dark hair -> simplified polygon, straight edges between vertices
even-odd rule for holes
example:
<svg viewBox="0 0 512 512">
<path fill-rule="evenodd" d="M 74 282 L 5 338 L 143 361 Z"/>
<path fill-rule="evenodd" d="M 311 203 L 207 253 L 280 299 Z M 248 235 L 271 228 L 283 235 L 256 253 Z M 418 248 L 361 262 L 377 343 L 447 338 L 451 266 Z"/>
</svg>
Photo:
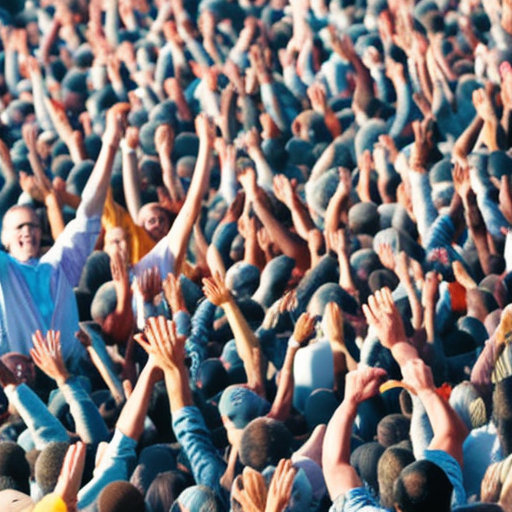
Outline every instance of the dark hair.
<svg viewBox="0 0 512 512">
<path fill-rule="evenodd" d="M 30 468 L 25 456 L 25 452 L 21 446 L 12 441 L 2 441 L 0 444 L 0 476 L 9 478 L 16 482 L 16 489 L 27 494 L 30 494 L 29 478 L 30 478 Z"/>
<path fill-rule="evenodd" d="M 62 467 L 63 462 L 69 446 L 69 444 L 65 442 L 52 442 L 45 447 L 37 459 L 35 465 L 35 475 L 36 481 L 44 495 L 52 493 L 57 483 Z"/>
<path fill-rule="evenodd" d="M 406 467 L 400 474 L 394 485 L 394 495 L 396 506 L 403 512 L 450 512 L 451 508 L 451 499 L 453 487 L 445 472 L 437 465 L 427 460 L 422 460 L 413 463 Z"/>
<path fill-rule="evenodd" d="M 497 429 L 501 447 L 505 458 L 512 453 L 512 375 L 496 383 L 493 395 L 493 410 L 492 417 Z"/>
<path fill-rule="evenodd" d="M 391 446 L 384 451 L 379 460 L 377 469 L 378 479 L 378 485 L 381 505 L 388 509 L 392 509 L 394 504 L 394 484 L 403 469 L 410 464 L 414 462 L 415 458 L 412 452 L 406 449 L 395 446 Z"/>
<path fill-rule="evenodd" d="M 147 491 L 145 501 L 148 512 L 168 512 L 174 502 L 184 489 L 193 483 L 193 482 L 186 478 L 183 472 L 176 470 L 161 473 L 153 481 Z"/>
<path fill-rule="evenodd" d="M 243 464 L 256 470 L 261 471 L 269 465 L 277 465 L 281 459 L 290 457 L 292 453 L 292 446 L 291 448 L 292 437 L 290 432 L 282 422 L 265 417 L 261 417 L 253 420 L 246 426 L 243 432 L 240 447 L 240 459 Z"/>
</svg>

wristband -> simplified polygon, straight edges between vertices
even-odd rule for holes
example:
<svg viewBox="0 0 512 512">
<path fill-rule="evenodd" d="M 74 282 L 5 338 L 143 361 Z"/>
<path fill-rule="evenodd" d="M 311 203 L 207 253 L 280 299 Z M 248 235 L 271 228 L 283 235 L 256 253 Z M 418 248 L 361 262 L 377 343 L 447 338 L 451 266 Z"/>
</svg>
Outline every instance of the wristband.
<svg viewBox="0 0 512 512">
<path fill-rule="evenodd" d="M 293 336 L 289 338 L 288 344 L 288 348 L 300 348 L 300 343 L 296 341 L 294 337 Z"/>
</svg>

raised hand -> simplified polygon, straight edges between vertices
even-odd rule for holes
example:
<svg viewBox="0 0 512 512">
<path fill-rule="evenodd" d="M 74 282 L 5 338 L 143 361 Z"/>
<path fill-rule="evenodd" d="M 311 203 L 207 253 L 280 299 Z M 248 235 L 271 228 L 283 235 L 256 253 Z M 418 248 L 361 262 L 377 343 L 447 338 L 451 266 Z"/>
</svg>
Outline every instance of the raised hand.
<svg viewBox="0 0 512 512">
<path fill-rule="evenodd" d="M 216 136 L 216 131 L 215 124 L 212 118 L 203 113 L 197 116 L 195 120 L 195 126 L 196 132 L 200 140 L 206 142 L 210 148 L 213 148 Z"/>
<path fill-rule="evenodd" d="M 265 512 L 283 512 L 288 505 L 291 497 L 294 479 L 296 474 L 296 470 L 293 466 L 291 460 L 287 459 L 282 459 L 278 464 L 269 486 L 267 498 L 267 503 L 265 508 Z"/>
<path fill-rule="evenodd" d="M 386 287 L 378 291 L 368 299 L 368 304 L 362 306 L 363 311 L 368 322 L 375 330 L 382 345 L 387 348 L 390 349 L 397 343 L 406 341 L 406 337 L 402 318 L 393 300 L 390 289 Z"/>
<path fill-rule="evenodd" d="M 149 355 L 153 357 L 154 363 L 164 371 L 169 371 L 182 370 L 184 366 L 185 351 L 185 347 L 186 336 L 178 336 L 175 323 L 162 316 L 157 317 L 152 317 L 148 319 L 144 333 L 135 335 L 135 339 Z"/>
<path fill-rule="evenodd" d="M 118 145 L 122 137 L 126 127 L 127 117 L 131 107 L 129 103 L 117 103 L 108 110 L 106 118 L 106 127 L 103 139 L 106 143 L 116 146 Z"/>
<path fill-rule="evenodd" d="M 140 292 L 145 302 L 152 303 L 154 299 L 162 290 L 162 283 L 159 269 L 155 265 L 154 267 L 144 270 L 140 276 L 137 277 L 137 285 Z"/>
<path fill-rule="evenodd" d="M 273 182 L 273 189 L 275 197 L 289 208 L 293 203 L 295 195 L 296 180 L 290 180 L 284 175 L 279 174 L 274 177 Z"/>
<path fill-rule="evenodd" d="M 432 390 L 435 388 L 432 372 L 429 366 L 427 366 L 420 358 L 414 358 L 405 363 L 401 368 L 403 379 L 405 383 L 409 387 L 417 394 L 420 394 L 425 391 Z"/>
<path fill-rule="evenodd" d="M 180 281 L 178 277 L 171 273 L 169 273 L 166 278 L 162 283 L 164 294 L 166 300 L 173 313 L 180 311 L 187 311 L 185 301 L 183 295 Z"/>
<path fill-rule="evenodd" d="M 64 460 L 59 478 L 53 493 L 60 497 L 65 502 L 68 512 L 77 512 L 78 492 L 80 488 L 85 465 L 86 451 L 86 446 L 83 442 L 78 442 L 69 446 Z"/>
<path fill-rule="evenodd" d="M 335 302 L 329 302 L 326 306 L 324 316 L 325 314 L 325 322 L 321 325 L 325 326 L 325 334 L 330 342 L 336 342 L 344 345 L 343 316 L 340 306 Z"/>
<path fill-rule="evenodd" d="M 346 375 L 345 394 L 345 400 L 348 400 L 358 404 L 374 396 L 378 393 L 380 384 L 386 375 L 385 369 L 365 366 L 360 366 L 358 369 L 350 372 Z"/>
<path fill-rule="evenodd" d="M 156 129 L 155 134 L 155 145 L 158 153 L 163 153 L 168 156 L 172 153 L 174 142 L 175 135 L 172 126 L 166 123 L 161 125 Z"/>
<path fill-rule="evenodd" d="M 267 499 L 267 488 L 265 480 L 262 474 L 255 470 L 249 467 L 244 467 L 243 474 L 236 477 L 232 490 L 232 498 L 241 505 L 243 512 L 265 512 L 265 508 Z"/>
<path fill-rule="evenodd" d="M 217 306 L 221 306 L 231 300 L 231 293 L 227 288 L 223 279 L 221 275 L 217 272 L 214 276 L 207 278 L 203 278 L 203 291 L 208 300 Z"/>
<path fill-rule="evenodd" d="M 69 377 L 61 352 L 60 331 L 49 330 L 45 338 L 40 331 L 37 330 L 32 337 L 34 348 L 29 351 L 34 362 L 44 373 L 57 382 L 58 385 L 64 384 Z"/>
<path fill-rule="evenodd" d="M 393 251 L 389 243 L 380 243 L 377 249 L 377 253 L 382 264 L 388 269 L 394 271 L 395 267 L 395 259 Z"/>
<path fill-rule="evenodd" d="M 315 325 L 316 321 L 315 317 L 304 311 L 300 316 L 297 321 L 294 328 L 293 334 L 293 338 L 301 347 L 307 345 L 307 343 L 313 335 L 315 331 Z"/>
<path fill-rule="evenodd" d="M 431 135 L 432 130 L 431 125 L 432 120 L 430 118 L 426 118 L 422 121 L 414 121 L 412 125 L 415 137 L 415 141 L 411 151 L 410 162 L 410 168 L 417 172 L 425 172 L 425 166 L 428 160 L 429 155 L 432 146 Z"/>
</svg>

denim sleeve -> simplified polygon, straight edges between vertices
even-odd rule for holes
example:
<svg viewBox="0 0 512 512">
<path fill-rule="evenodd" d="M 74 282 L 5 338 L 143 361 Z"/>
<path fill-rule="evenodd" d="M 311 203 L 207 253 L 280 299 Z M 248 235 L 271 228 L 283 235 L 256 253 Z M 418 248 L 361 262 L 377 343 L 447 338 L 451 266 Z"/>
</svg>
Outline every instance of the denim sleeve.
<svg viewBox="0 0 512 512">
<path fill-rule="evenodd" d="M 365 487 L 359 487 L 352 489 L 343 495 L 343 494 L 335 498 L 329 512 L 386 512 L 386 509 L 380 507 L 377 501 L 373 498 Z"/>
<path fill-rule="evenodd" d="M 416 460 L 422 459 L 433 437 L 433 432 L 430 421 L 421 400 L 416 395 L 411 395 L 413 404 L 413 408 L 410 429 L 410 436 L 413 448 L 413 452 Z"/>
<path fill-rule="evenodd" d="M 445 472 L 453 486 L 452 507 L 466 505 L 466 493 L 463 484 L 462 470 L 459 464 L 451 455 L 444 451 L 440 450 L 426 450 L 423 458 L 436 464 Z"/>
<path fill-rule="evenodd" d="M 510 226 L 499 209 L 499 205 L 492 199 L 491 194 L 494 188 L 485 170 L 472 167 L 470 167 L 470 178 L 471 186 L 476 194 L 478 206 L 481 212 L 487 229 L 492 236 L 503 240 L 502 228 L 508 229 Z"/>
<path fill-rule="evenodd" d="M 177 334 L 181 336 L 190 336 L 191 326 L 190 314 L 185 311 L 179 311 L 173 314 L 173 320 L 176 325 Z"/>
<path fill-rule="evenodd" d="M 265 83 L 260 85 L 261 98 L 264 108 L 281 131 L 287 131 L 289 127 L 283 114 L 282 109 L 272 83 Z"/>
<path fill-rule="evenodd" d="M 15 407 L 31 433 L 33 441 L 37 449 L 43 450 L 45 446 L 51 442 L 69 442 L 69 436 L 64 427 L 49 411 L 46 406 L 38 396 L 24 383 L 16 387 L 7 386 L 4 390 L 9 402 Z"/>
<path fill-rule="evenodd" d="M 412 100 L 411 89 L 408 83 L 404 82 L 396 91 L 396 115 L 389 131 L 389 135 L 394 138 L 399 136 L 409 121 L 412 107 Z"/>
<path fill-rule="evenodd" d="M 421 173 L 413 171 L 408 173 L 411 187 L 413 211 L 417 220 L 418 232 L 423 240 L 427 240 L 427 236 L 430 228 L 437 218 L 438 214 L 433 202 L 431 194 L 431 188 L 428 173 Z"/>
<path fill-rule="evenodd" d="M 96 406 L 90 397 L 86 392 L 76 377 L 71 377 L 60 388 L 66 400 L 69 405 L 71 414 L 75 422 L 76 432 L 84 443 L 91 444 L 97 444 L 108 439 L 109 433 L 104 421 Z"/>
<path fill-rule="evenodd" d="M 155 82 L 162 86 L 166 78 L 174 77 L 174 69 L 172 52 L 172 48 L 170 44 L 165 44 L 161 49 L 158 56 L 155 71 Z"/>
<path fill-rule="evenodd" d="M 283 69 L 283 73 L 284 83 L 296 98 L 301 101 L 307 98 L 307 87 L 298 75 L 296 70 L 296 66 L 294 64 L 287 66 Z"/>
<path fill-rule="evenodd" d="M 212 237 L 212 243 L 219 253 L 226 268 L 230 267 L 232 263 L 230 255 L 231 244 L 238 234 L 238 227 L 236 222 L 230 222 L 228 223 L 220 223 L 215 230 Z"/>
<path fill-rule="evenodd" d="M 185 344 L 185 348 L 192 361 L 190 369 L 190 380 L 192 385 L 195 384 L 199 367 L 206 357 L 206 347 L 209 340 L 209 335 L 212 329 L 216 307 L 213 303 L 206 299 L 198 307 L 194 314 L 191 322 L 192 326 L 191 333 Z"/>
<path fill-rule="evenodd" d="M 220 480 L 226 469 L 227 465 L 226 463 L 216 450 L 211 440 L 209 431 L 198 408 L 194 406 L 186 406 L 173 414 L 173 429 L 177 439 L 181 445 L 190 463 L 195 481 L 199 484 L 212 488 L 219 498 L 225 500 L 225 494 L 220 485 Z"/>
<path fill-rule="evenodd" d="M 120 431 L 116 429 L 114 436 L 110 442 L 100 464 L 95 470 L 93 474 L 93 479 L 84 487 L 78 492 L 78 509 L 81 510 L 94 504 L 104 487 L 113 482 L 118 481 L 127 481 L 130 477 L 135 467 L 137 457 L 135 449 L 137 445 L 136 441 L 126 436 Z"/>
</svg>

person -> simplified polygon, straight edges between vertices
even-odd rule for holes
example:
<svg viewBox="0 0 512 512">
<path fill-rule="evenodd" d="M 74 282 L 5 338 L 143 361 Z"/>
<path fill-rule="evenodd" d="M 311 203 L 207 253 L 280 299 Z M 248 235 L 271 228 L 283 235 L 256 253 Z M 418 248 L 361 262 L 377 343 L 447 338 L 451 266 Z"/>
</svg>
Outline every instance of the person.
<svg viewBox="0 0 512 512">
<path fill-rule="evenodd" d="M 77 368 L 84 355 L 83 349 L 74 335 L 78 328 L 78 312 L 72 288 L 77 285 L 86 260 L 93 249 L 100 229 L 99 221 L 102 211 L 115 153 L 118 147 L 129 105 L 119 104 L 109 111 L 102 149 L 83 193 L 83 198 L 75 219 L 69 224 L 53 246 L 46 254 L 40 256 L 41 236 L 41 226 L 34 210 L 27 206 L 14 206 L 5 213 L 2 225 L 2 242 L 8 253 L 0 252 L 0 320 L 1 328 L 0 353 L 14 352 L 29 355 L 32 333 L 38 330 L 45 332 L 54 329 L 61 331 L 64 341 L 62 350 L 64 358 L 72 368 Z"/>
</svg>

